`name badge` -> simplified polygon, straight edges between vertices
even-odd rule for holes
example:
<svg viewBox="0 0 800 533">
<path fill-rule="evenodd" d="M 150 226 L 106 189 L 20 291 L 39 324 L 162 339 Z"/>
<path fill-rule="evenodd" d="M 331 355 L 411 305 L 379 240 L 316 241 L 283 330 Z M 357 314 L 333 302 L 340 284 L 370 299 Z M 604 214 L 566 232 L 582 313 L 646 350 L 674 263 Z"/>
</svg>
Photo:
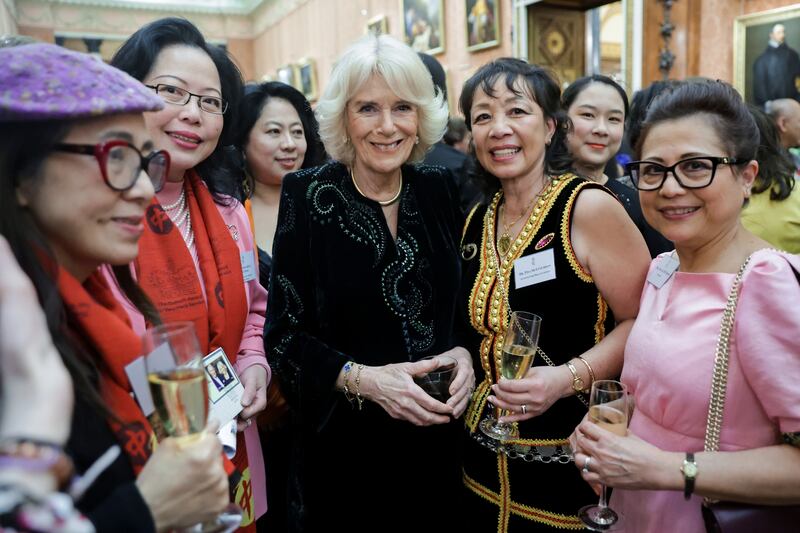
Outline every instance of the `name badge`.
<svg viewBox="0 0 800 533">
<path fill-rule="evenodd" d="M 556 275 L 553 249 L 549 249 L 540 252 L 531 254 L 518 259 L 514 262 L 515 288 L 521 288 L 547 281 L 555 279 Z"/>
<path fill-rule="evenodd" d="M 240 262 L 241 260 L 243 278 L 245 283 L 256 279 L 256 270 L 255 259 L 254 255 L 252 251 L 245 251 L 240 253 Z"/>
<path fill-rule="evenodd" d="M 647 281 L 652 285 L 659 289 L 667 282 L 677 270 L 679 266 L 679 261 L 675 255 L 672 254 L 657 261 L 653 270 L 648 274 Z"/>
</svg>

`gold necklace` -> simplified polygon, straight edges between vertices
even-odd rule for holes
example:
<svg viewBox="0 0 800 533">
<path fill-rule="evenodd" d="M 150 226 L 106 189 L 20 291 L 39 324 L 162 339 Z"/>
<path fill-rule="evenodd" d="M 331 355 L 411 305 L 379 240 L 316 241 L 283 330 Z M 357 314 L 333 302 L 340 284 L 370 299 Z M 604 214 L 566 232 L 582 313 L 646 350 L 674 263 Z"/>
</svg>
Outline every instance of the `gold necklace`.
<svg viewBox="0 0 800 533">
<path fill-rule="evenodd" d="M 511 228 L 526 216 L 530 211 L 538 196 L 536 195 L 522 214 L 511 223 L 509 224 L 503 224 L 503 231 L 497 241 L 497 248 L 502 256 L 506 255 L 511 245 L 512 238 L 510 234 Z M 501 216 L 505 211 L 505 202 L 501 207 L 502 211 Z"/>
<path fill-rule="evenodd" d="M 400 182 L 399 187 L 397 192 L 391 199 L 383 201 L 379 200 L 375 200 L 380 206 L 385 207 L 394 204 L 399 198 L 401 194 L 403 186 L 402 175 L 402 171 L 400 177 Z M 359 187 L 355 178 L 354 172 L 351 167 L 350 172 L 351 178 L 354 185 L 359 194 L 366 198 L 370 198 L 365 194 L 363 193 Z"/>
</svg>

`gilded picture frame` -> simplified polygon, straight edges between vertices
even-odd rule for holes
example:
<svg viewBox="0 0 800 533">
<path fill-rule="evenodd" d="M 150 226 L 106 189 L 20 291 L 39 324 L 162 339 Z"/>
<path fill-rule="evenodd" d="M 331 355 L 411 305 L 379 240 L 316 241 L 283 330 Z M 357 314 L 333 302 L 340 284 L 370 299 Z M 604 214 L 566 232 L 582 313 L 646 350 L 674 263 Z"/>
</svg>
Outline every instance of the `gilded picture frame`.
<svg viewBox="0 0 800 533">
<path fill-rule="evenodd" d="M 499 0 L 465 0 L 466 32 L 466 38 L 467 50 L 472 52 L 498 46 L 501 38 L 500 31 L 500 13 Z"/>
<path fill-rule="evenodd" d="M 277 68 L 275 80 L 290 85 L 296 88 L 299 86 L 298 81 L 298 72 L 297 65 L 291 63 Z"/>
<path fill-rule="evenodd" d="M 416 51 L 433 55 L 443 53 L 445 49 L 444 4 L 443 0 L 401 0 L 402 28 L 403 40 Z"/>
<path fill-rule="evenodd" d="M 387 34 L 389 33 L 388 18 L 386 15 L 378 15 L 367 22 L 365 30 L 366 34 L 372 33 L 378 35 Z"/>
<path fill-rule="evenodd" d="M 784 27 L 784 43 L 787 49 L 800 54 L 800 5 L 795 5 L 737 17 L 734 23 L 734 85 L 748 102 L 763 106 L 763 100 L 773 98 L 762 87 L 775 85 L 776 76 L 756 76 L 756 64 L 772 46 L 768 44 L 771 33 L 778 23 Z M 794 77 L 795 88 L 800 92 L 800 71 L 794 69 L 794 76 L 786 74 L 790 77 Z M 784 56 L 792 56 L 791 52 L 787 51 Z M 758 72 L 764 72 L 763 67 L 758 67 Z"/>
<path fill-rule="evenodd" d="M 316 101 L 318 97 L 318 89 L 316 71 L 316 64 L 314 59 L 306 57 L 299 60 L 297 65 L 298 79 L 298 88 L 310 102 Z"/>
</svg>

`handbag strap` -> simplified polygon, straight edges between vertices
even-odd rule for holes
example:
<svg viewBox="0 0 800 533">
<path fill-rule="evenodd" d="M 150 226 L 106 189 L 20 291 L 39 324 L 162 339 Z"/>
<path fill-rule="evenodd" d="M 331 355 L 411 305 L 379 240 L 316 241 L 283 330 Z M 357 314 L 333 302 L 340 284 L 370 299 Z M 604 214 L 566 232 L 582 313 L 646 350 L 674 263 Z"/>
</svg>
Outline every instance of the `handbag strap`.
<svg viewBox="0 0 800 533">
<path fill-rule="evenodd" d="M 721 328 L 717 343 L 712 381 L 711 398 L 709 406 L 704 444 L 704 451 L 718 452 L 719 447 L 723 410 L 726 392 L 730 343 L 741 285 L 745 270 L 751 260 L 752 254 L 742 264 L 737 273 L 730 291 L 725 309 L 723 313 Z"/>
</svg>

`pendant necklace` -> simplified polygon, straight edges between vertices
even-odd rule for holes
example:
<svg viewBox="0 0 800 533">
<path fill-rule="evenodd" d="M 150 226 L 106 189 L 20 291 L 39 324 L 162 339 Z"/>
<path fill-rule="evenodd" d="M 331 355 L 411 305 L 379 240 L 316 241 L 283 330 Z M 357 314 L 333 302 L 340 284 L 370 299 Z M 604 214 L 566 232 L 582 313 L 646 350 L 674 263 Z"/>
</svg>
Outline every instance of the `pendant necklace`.
<svg viewBox="0 0 800 533">
<path fill-rule="evenodd" d="M 511 228 L 526 216 L 530 211 L 537 197 L 535 195 L 533 200 L 519 217 L 509 224 L 503 223 L 503 231 L 497 242 L 497 248 L 501 255 L 505 256 L 510 248 L 512 239 L 510 234 Z M 502 215 L 505 211 L 505 201 L 501 208 L 503 211 Z"/>
</svg>

